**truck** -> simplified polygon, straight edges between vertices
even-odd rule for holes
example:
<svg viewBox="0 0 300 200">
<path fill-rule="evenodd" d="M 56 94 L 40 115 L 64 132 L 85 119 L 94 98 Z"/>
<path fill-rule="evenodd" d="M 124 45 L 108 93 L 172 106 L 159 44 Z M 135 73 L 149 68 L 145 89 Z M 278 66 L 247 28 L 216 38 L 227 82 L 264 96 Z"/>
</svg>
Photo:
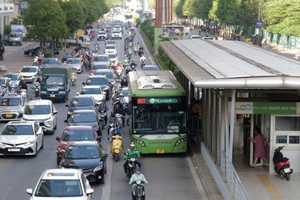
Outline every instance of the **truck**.
<svg viewBox="0 0 300 200">
<path fill-rule="evenodd" d="M 68 98 L 70 92 L 71 84 L 71 70 L 68 66 L 62 65 L 56 65 L 58 66 L 53 66 L 44 68 L 42 71 L 41 89 L 41 98 L 44 99 L 58 100 L 59 101 L 65 102 Z"/>
<path fill-rule="evenodd" d="M 76 46 L 80 48 L 87 48 L 91 45 L 91 41 L 89 36 L 85 35 L 81 35 L 77 36 L 72 37 L 74 38 L 69 38 L 65 40 L 66 44 L 66 47 L 69 48 L 71 46 Z"/>
</svg>

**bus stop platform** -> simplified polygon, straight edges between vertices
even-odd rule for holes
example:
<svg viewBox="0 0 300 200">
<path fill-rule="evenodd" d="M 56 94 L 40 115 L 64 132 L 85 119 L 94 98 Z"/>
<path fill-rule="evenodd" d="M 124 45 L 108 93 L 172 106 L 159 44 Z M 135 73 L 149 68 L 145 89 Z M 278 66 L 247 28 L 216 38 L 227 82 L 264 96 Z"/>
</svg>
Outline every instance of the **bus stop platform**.
<svg viewBox="0 0 300 200">
<path fill-rule="evenodd" d="M 236 155 L 235 153 L 234 157 L 233 164 L 239 177 L 243 184 L 251 200 L 300 200 L 300 192 L 299 188 L 300 184 L 300 174 L 291 174 L 291 178 L 288 182 L 285 178 L 280 177 L 275 174 L 269 174 L 268 171 L 269 171 L 268 166 L 264 167 L 260 166 L 259 167 L 251 168 L 244 157 L 241 155 Z M 210 200 L 219 200 L 224 199 L 221 192 L 218 187 L 212 175 L 201 154 L 199 146 L 195 142 L 191 141 L 189 143 L 192 161 L 194 165 L 195 169 L 198 174 L 207 197 Z M 291 168 L 293 168 L 293 163 L 291 163 Z M 234 200 L 233 194 L 231 199 Z M 230 191 L 230 188 L 227 189 Z"/>
</svg>

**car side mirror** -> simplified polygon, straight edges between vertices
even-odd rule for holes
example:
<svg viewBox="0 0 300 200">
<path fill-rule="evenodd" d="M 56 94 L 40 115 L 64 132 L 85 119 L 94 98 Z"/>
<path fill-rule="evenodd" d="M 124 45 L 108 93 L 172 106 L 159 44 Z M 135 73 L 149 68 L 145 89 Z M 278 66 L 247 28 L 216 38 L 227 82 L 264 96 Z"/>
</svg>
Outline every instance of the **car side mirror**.
<svg viewBox="0 0 300 200">
<path fill-rule="evenodd" d="M 69 108 L 69 105 L 67 104 L 64 106 Z"/>
<path fill-rule="evenodd" d="M 55 110 L 54 109 L 53 114 L 57 114 L 58 112 L 59 111 Z"/>
<path fill-rule="evenodd" d="M 87 84 L 84 82 L 81 83 L 85 86 Z"/>
<path fill-rule="evenodd" d="M 27 190 L 26 188 L 26 193 L 30 195 L 34 194 L 33 193 L 33 189 L 29 188 Z"/>
<path fill-rule="evenodd" d="M 60 141 L 61 138 L 59 137 L 54 138 L 58 141 Z"/>
<path fill-rule="evenodd" d="M 69 120 L 64 120 L 65 123 L 69 122 L 67 121 Z"/>
</svg>

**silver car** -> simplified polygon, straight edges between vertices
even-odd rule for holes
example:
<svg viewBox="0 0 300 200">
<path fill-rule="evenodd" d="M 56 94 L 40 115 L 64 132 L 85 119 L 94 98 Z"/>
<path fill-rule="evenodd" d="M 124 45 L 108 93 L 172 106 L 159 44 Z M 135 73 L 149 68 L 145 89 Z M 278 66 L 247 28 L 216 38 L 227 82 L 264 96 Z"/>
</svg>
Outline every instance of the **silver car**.
<svg viewBox="0 0 300 200">
<path fill-rule="evenodd" d="M 22 117 L 24 111 L 25 103 L 25 99 L 20 95 L 14 95 L 12 96 L 3 96 L 0 102 L 0 121 L 7 121 L 20 120 Z"/>
<path fill-rule="evenodd" d="M 39 149 L 43 148 L 43 138 L 44 136 L 42 128 L 37 123 L 32 121 L 28 122 L 22 121 L 11 121 L 6 124 L 0 136 L 0 155 L 31 155 L 36 156 Z"/>
<path fill-rule="evenodd" d="M 48 169 L 44 171 L 39 180 L 34 190 L 31 188 L 26 189 L 26 193 L 30 195 L 30 200 L 61 200 L 66 199 L 71 200 L 69 199 L 76 200 L 92 200 L 92 194 L 94 193 L 94 189 L 92 189 L 88 181 L 84 175 L 81 169 L 61 168 L 59 169 Z"/>
<path fill-rule="evenodd" d="M 67 66 L 71 66 L 69 67 L 76 69 L 77 73 L 82 73 L 83 71 L 83 63 L 80 58 L 69 58 L 66 62 Z"/>
<path fill-rule="evenodd" d="M 32 100 L 28 102 L 28 103 L 25 107 L 23 116 L 23 120 L 30 121 L 38 121 L 44 132 L 49 132 L 50 134 L 54 134 L 54 130 L 56 129 L 57 125 L 57 110 L 56 110 L 54 105 L 51 100 Z"/>
</svg>

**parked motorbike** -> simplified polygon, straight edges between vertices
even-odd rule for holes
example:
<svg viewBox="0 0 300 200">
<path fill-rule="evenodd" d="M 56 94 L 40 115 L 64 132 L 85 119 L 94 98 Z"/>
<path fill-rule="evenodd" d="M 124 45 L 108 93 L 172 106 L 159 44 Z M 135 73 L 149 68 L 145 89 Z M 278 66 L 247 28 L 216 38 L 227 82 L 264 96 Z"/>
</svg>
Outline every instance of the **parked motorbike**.
<svg viewBox="0 0 300 200">
<path fill-rule="evenodd" d="M 281 151 L 284 147 L 285 146 L 280 146 L 276 149 L 275 149 L 273 157 L 274 168 L 275 172 L 281 176 L 286 178 L 286 180 L 290 180 L 290 174 L 294 173 L 293 172 L 293 169 L 290 168 L 290 163 L 288 158 L 287 157 L 283 157 L 283 153 L 282 155 Z"/>
<path fill-rule="evenodd" d="M 144 184 L 146 184 L 142 181 L 138 180 L 134 182 L 131 184 L 135 184 L 136 186 L 132 188 L 132 200 L 145 200 L 145 193 Z"/>
<path fill-rule="evenodd" d="M 111 150 L 111 154 L 113 155 L 113 159 L 115 162 L 119 162 L 118 161 L 122 153 L 122 141 L 123 137 L 119 135 L 114 135 L 113 137 L 112 135 Z"/>
</svg>

